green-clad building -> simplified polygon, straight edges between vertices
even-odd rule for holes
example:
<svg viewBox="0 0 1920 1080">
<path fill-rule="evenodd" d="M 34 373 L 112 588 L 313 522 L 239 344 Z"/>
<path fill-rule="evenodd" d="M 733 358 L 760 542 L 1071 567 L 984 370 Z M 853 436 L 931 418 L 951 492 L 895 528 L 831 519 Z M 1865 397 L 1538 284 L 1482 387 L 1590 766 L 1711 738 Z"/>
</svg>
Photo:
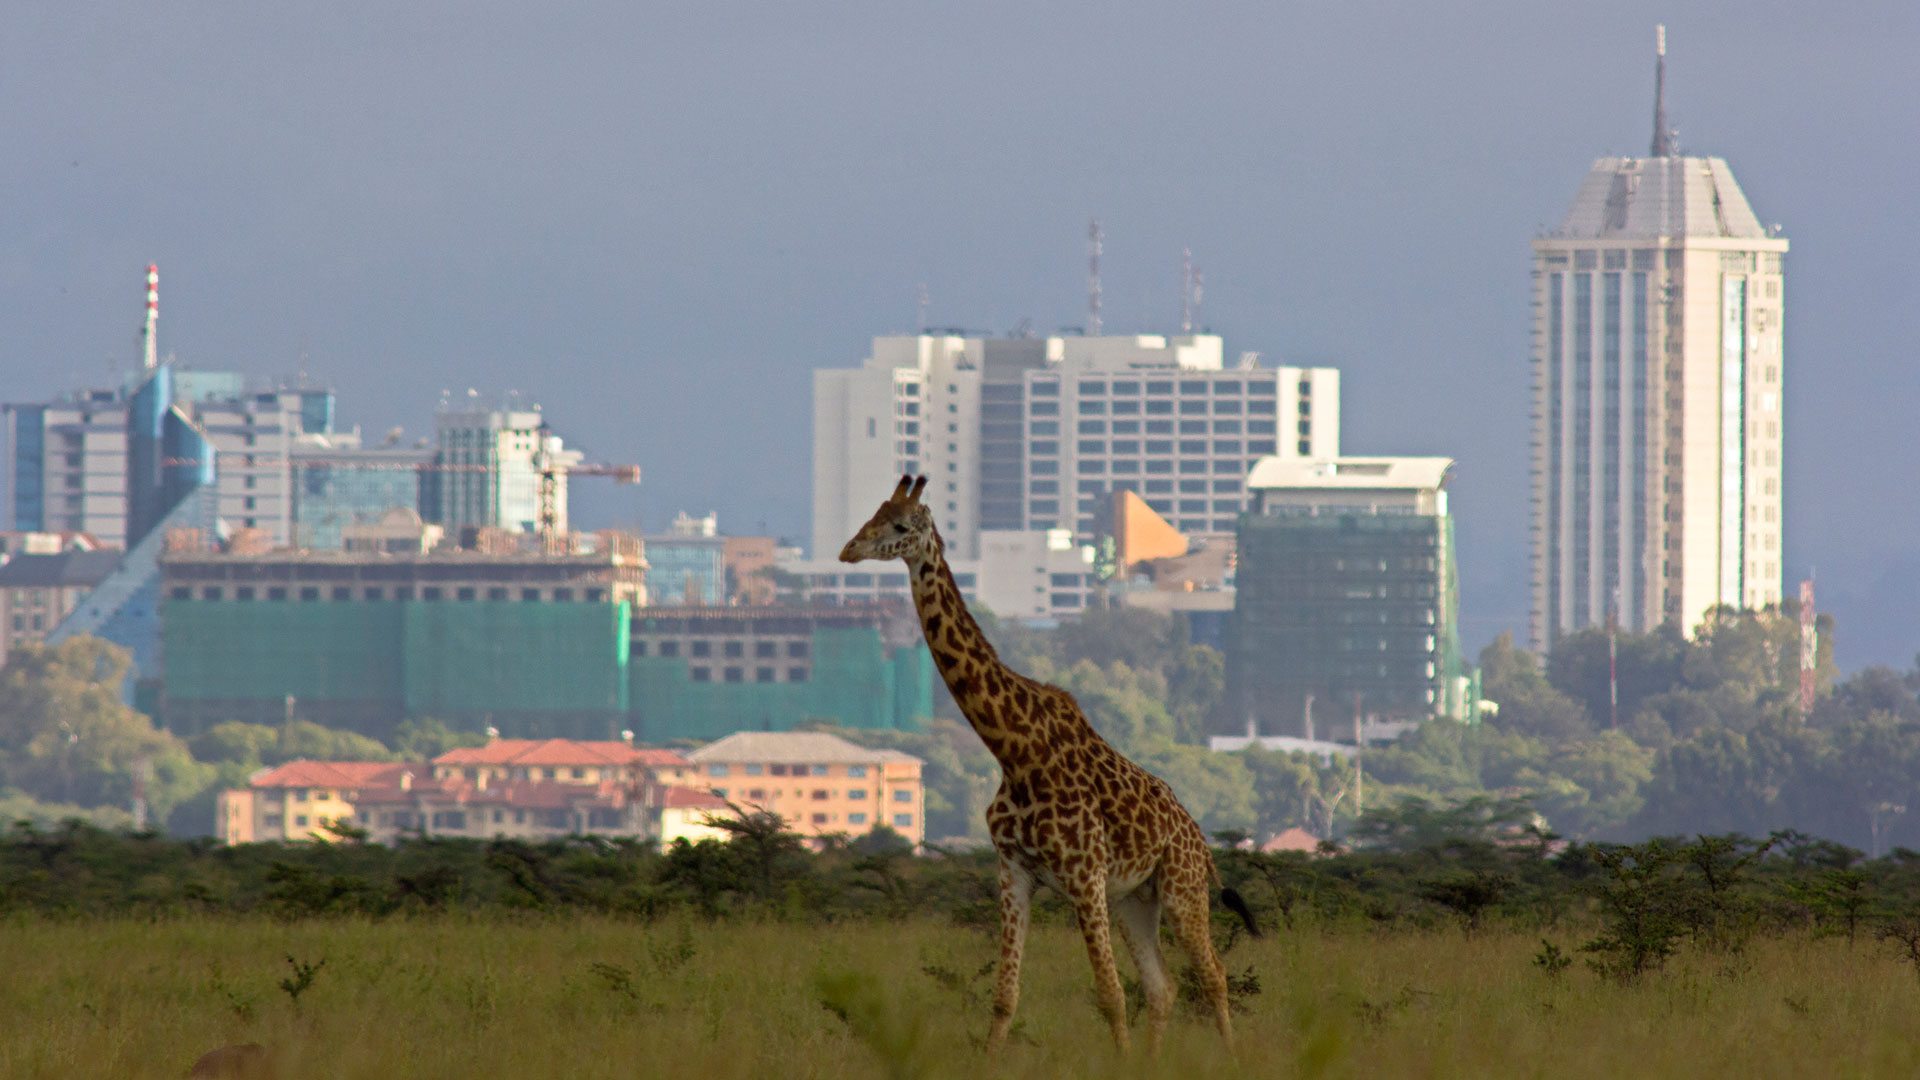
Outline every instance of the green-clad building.
<svg viewBox="0 0 1920 1080">
<path fill-rule="evenodd" d="M 162 558 L 163 722 L 176 733 L 191 734 L 223 721 L 276 722 L 290 710 L 300 718 L 384 738 L 405 718 L 430 716 L 475 731 L 490 727 L 509 737 L 611 738 L 628 729 L 644 742 L 717 737 L 741 730 L 785 730 L 816 719 L 863 728 L 917 728 L 932 711 L 933 667 L 910 611 L 897 603 L 818 607 L 645 607 L 644 562 L 637 542 L 593 553 L 553 554 L 459 550 L 283 551 L 253 554 L 178 549 Z"/>
<path fill-rule="evenodd" d="M 1473 716 L 1471 678 L 1463 669 L 1458 638 L 1458 590 L 1453 529 L 1446 489 L 1452 459 L 1433 457 L 1299 459 L 1272 457 L 1259 461 L 1249 476 L 1249 509 L 1239 523 L 1235 606 L 1228 633 L 1230 695 L 1239 721 L 1264 734 L 1305 735 L 1311 722 L 1320 736 L 1349 728 L 1356 711 L 1381 721 Z"/>
</svg>

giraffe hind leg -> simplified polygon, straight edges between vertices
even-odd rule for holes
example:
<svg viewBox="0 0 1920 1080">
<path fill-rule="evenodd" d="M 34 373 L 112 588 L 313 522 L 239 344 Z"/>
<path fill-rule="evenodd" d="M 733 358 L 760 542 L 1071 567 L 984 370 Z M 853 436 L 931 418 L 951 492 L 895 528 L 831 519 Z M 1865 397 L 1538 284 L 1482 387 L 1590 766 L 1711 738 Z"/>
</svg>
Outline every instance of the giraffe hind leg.
<svg viewBox="0 0 1920 1080">
<path fill-rule="evenodd" d="M 1021 967 L 1026 933 L 1029 922 L 1033 879 L 1026 870 L 1003 858 L 1000 863 L 999 880 L 1001 927 L 1000 953 L 994 992 L 992 1019 L 987 1042 L 988 1054 L 996 1054 L 1003 1047 L 1011 1028 L 1020 993 Z"/>
<path fill-rule="evenodd" d="M 1109 1026 L 1118 1049 L 1125 1051 L 1129 1044 L 1124 991 L 1118 973 L 1110 935 L 1110 921 L 1104 880 L 1081 881 L 1070 890 L 1070 899 L 1081 928 L 1091 963 L 1098 1005 Z"/>
<path fill-rule="evenodd" d="M 1225 970 L 1213 948 L 1208 877 L 1204 872 L 1189 872 L 1170 876 L 1166 899 L 1171 930 L 1193 966 L 1222 1037 L 1231 1041 L 1230 1005 Z"/>
</svg>

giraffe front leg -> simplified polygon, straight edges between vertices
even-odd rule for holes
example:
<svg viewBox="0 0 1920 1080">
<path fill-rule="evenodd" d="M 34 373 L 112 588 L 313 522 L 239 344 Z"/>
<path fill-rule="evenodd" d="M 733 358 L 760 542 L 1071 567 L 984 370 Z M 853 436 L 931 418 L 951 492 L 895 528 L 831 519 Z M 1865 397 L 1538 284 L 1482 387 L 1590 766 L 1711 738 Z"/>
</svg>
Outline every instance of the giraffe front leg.
<svg viewBox="0 0 1920 1080">
<path fill-rule="evenodd" d="M 1033 880 L 1029 872 L 1003 856 L 999 865 L 999 902 L 1001 921 L 1000 953 L 995 988 L 992 1019 L 987 1044 L 988 1054 L 997 1054 L 1006 1041 L 1019 1000 L 1021 967 L 1026 932 L 1028 928 Z"/>
<path fill-rule="evenodd" d="M 1123 1053 L 1129 1046 L 1129 1039 L 1124 991 L 1118 973 L 1111 941 L 1109 912 L 1104 878 L 1093 878 L 1071 884 L 1070 899 L 1081 928 L 1092 966 L 1098 1005 L 1109 1024 L 1116 1044 Z"/>
</svg>

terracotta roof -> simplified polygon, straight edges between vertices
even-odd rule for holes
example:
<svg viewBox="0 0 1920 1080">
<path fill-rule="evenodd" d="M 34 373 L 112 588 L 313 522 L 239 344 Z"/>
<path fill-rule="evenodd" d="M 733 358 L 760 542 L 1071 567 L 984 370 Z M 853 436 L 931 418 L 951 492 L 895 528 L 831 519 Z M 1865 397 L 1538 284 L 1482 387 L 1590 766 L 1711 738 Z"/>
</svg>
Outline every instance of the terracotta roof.
<svg viewBox="0 0 1920 1080">
<path fill-rule="evenodd" d="M 726 800 L 710 792 L 682 786 L 668 786 L 660 790 L 657 796 L 657 804 L 663 808 L 687 808 L 723 811 L 729 809 Z"/>
<path fill-rule="evenodd" d="M 249 786 L 256 789 L 305 787 L 322 788 L 357 788 L 375 786 L 397 785 L 401 774 L 411 769 L 420 778 L 431 772 L 424 764 L 403 762 L 337 762 L 298 760 L 258 772 L 250 778 Z"/>
<path fill-rule="evenodd" d="M 1291 827 L 1261 843 L 1260 850 L 1267 853 L 1288 851 L 1313 852 L 1317 850 L 1320 842 L 1319 838 L 1299 827 Z"/>
<path fill-rule="evenodd" d="M 495 739 L 480 747 L 455 748 L 435 758 L 433 764 L 440 766 L 491 765 L 558 766 L 617 765 L 674 766 L 688 763 L 680 755 L 668 750 L 637 748 L 622 741 L 580 741 L 556 738 L 543 740 Z"/>
<path fill-rule="evenodd" d="M 814 764 L 923 764 L 922 759 L 900 751 L 866 748 L 834 735 L 821 732 L 738 732 L 692 751 L 686 756 L 694 763 L 768 762 Z"/>
</svg>

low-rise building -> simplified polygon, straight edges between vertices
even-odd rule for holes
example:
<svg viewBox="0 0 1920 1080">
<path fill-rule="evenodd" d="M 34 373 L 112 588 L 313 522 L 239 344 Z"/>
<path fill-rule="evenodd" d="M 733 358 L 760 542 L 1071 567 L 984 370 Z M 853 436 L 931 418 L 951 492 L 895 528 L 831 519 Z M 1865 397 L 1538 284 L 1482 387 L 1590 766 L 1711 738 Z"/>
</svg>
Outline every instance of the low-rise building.
<svg viewBox="0 0 1920 1080">
<path fill-rule="evenodd" d="M 714 794 L 750 810 L 761 809 L 780 815 L 794 832 L 813 838 L 836 834 L 861 835 L 883 824 L 916 845 L 925 839 L 922 759 L 899 751 L 866 748 L 830 734 L 817 732 L 738 732 L 687 754 L 699 778 Z"/>
<path fill-rule="evenodd" d="M 0 564 L 0 666 L 4 664 L 11 650 L 21 644 L 40 641 L 116 568 L 122 555 L 120 551 L 69 549 L 48 553 L 30 551 L 15 555 Z"/>
<path fill-rule="evenodd" d="M 571 835 L 597 835 L 670 840 L 725 835 L 707 823 L 708 816 L 727 813 L 725 801 L 709 793 L 677 786 L 692 770 L 691 763 L 673 751 L 635 747 L 626 741 L 494 740 L 482 747 L 453 749 L 429 762 L 382 763 L 297 761 L 259 772 L 245 789 L 223 792 L 216 814 L 226 843 L 304 840 L 329 837 L 328 825 L 338 822 L 364 829 L 375 843 L 409 836 L 542 839 Z"/>
</svg>

